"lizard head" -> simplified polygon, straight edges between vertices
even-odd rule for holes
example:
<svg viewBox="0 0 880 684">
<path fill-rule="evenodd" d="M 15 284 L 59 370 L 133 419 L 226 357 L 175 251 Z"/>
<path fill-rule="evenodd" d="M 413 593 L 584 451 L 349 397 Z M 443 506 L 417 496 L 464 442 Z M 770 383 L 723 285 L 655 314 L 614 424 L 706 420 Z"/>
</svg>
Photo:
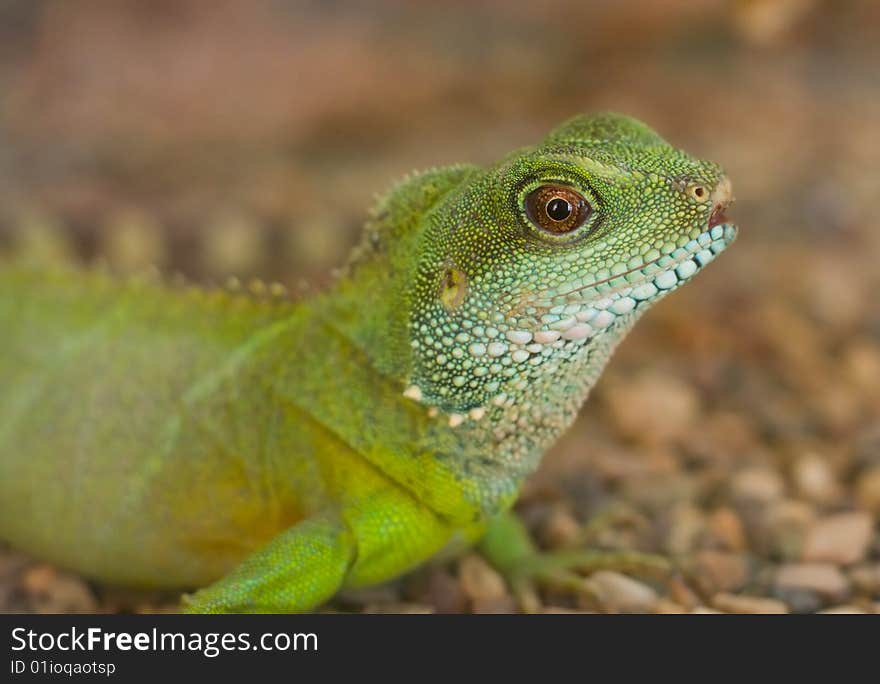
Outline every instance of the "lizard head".
<svg viewBox="0 0 880 684">
<path fill-rule="evenodd" d="M 724 217 L 732 198 L 730 182 L 716 164 L 691 157 L 670 145 L 644 124 L 622 115 L 576 117 L 549 134 L 539 145 L 513 153 L 488 170 L 470 173 L 427 214 L 421 237 L 410 331 L 413 360 L 408 394 L 449 414 L 452 425 L 483 417 L 492 405 L 534 404 L 531 398 L 549 396 L 546 414 L 558 410 L 560 400 L 579 406 L 617 342 L 648 307 L 692 278 L 733 240 L 737 228 Z"/>
</svg>

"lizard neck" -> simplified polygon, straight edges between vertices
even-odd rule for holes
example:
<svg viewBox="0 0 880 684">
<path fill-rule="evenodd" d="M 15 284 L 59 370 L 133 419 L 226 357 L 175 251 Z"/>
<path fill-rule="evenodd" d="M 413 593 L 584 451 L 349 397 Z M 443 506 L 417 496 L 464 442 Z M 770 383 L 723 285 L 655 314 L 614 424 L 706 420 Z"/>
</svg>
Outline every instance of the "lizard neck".
<svg viewBox="0 0 880 684">
<path fill-rule="evenodd" d="M 443 314 L 425 318 L 412 300 L 410 283 L 418 276 L 415 260 L 373 254 L 337 282 L 333 289 L 313 303 L 310 309 L 358 348 L 367 362 L 398 394 L 396 398 L 382 393 L 388 414 L 420 414 L 420 420 L 404 423 L 411 449 L 432 449 L 445 477 L 456 480 L 470 510 L 488 519 L 512 504 L 525 477 L 536 469 L 542 455 L 571 424 L 616 346 L 639 314 L 621 315 L 614 326 L 586 340 L 556 340 L 556 346 L 546 344 L 548 353 L 531 355 L 540 362 L 522 363 L 516 353 L 527 345 L 506 338 L 503 323 L 496 323 L 505 353 L 492 357 L 488 349 L 479 350 L 489 363 L 461 363 L 460 380 L 437 373 L 438 353 L 466 361 L 473 352 L 473 326 L 449 313 L 440 332 L 426 321 Z M 407 468 L 406 453 L 399 460 L 387 459 L 375 464 L 398 481 L 407 480 L 395 471 Z M 441 486 L 428 488 L 418 496 L 440 513 L 460 515 L 461 510 L 445 511 L 443 501 L 432 502 L 432 489 L 443 490 Z M 418 249 L 417 234 L 401 235 L 400 240 L 411 240 L 402 253 Z"/>
<path fill-rule="evenodd" d="M 465 413 L 440 414 L 437 419 L 445 420 L 456 430 L 460 431 L 463 443 L 471 445 L 474 455 L 468 459 L 468 474 L 486 481 L 505 481 L 517 486 L 536 469 L 543 454 L 571 425 L 617 345 L 637 317 L 634 313 L 630 320 L 621 322 L 619 328 L 597 336 L 580 346 L 572 354 L 547 357 L 544 361 L 501 382 L 497 394 L 484 403 L 473 407 Z"/>
<path fill-rule="evenodd" d="M 405 285 L 410 276 L 410 264 L 407 259 L 394 258 L 390 255 L 374 255 L 351 268 L 339 279 L 329 291 L 310 303 L 311 311 L 349 340 L 362 354 L 372 368 L 392 383 L 400 384 L 401 392 L 408 376 L 411 362 L 411 349 L 409 343 L 409 295 Z M 412 236 L 403 236 L 402 240 L 411 241 Z"/>
<path fill-rule="evenodd" d="M 410 327 L 414 296 L 413 287 L 421 253 L 424 227 L 437 205 L 443 198 L 456 191 L 466 179 L 479 171 L 473 167 L 461 165 L 429 170 L 409 176 L 378 201 L 365 228 L 360 244 L 355 248 L 341 276 L 327 294 L 316 301 L 313 309 L 356 344 L 381 374 L 404 384 L 411 374 L 412 354 Z"/>
<path fill-rule="evenodd" d="M 332 314 L 333 325 L 361 350 L 372 367 L 400 393 L 394 397 L 383 394 L 387 413 L 408 415 L 414 412 L 421 417 L 407 426 L 409 448 L 434 451 L 444 473 L 456 480 L 470 510 L 488 519 L 513 503 L 524 479 L 536 469 L 543 454 L 572 423 L 617 344 L 637 318 L 635 312 L 617 322 L 614 327 L 587 340 L 562 340 L 551 354 L 535 356 L 542 362 L 531 364 L 498 362 L 501 369 L 514 368 L 515 372 L 495 372 L 496 383 L 486 385 L 480 365 L 470 364 L 464 372 L 464 381 L 456 394 L 441 391 L 443 381 L 419 355 L 431 333 L 420 334 L 421 322 L 411 312 L 410 303 L 398 278 L 412 278 L 412 273 L 399 273 L 386 265 L 381 269 L 388 277 L 360 269 L 338 285 L 322 310 Z M 468 343 L 461 341 L 466 327 L 451 331 L 452 344 L 446 351 L 450 356 L 465 357 Z M 394 478 L 398 468 L 405 468 L 409 454 L 400 453 L 400 457 L 375 464 Z M 444 511 L 444 501 L 432 501 L 432 490 L 444 491 L 444 486 L 430 487 L 419 497 L 441 513 L 460 515 L 462 510 Z M 506 358 L 518 351 L 510 344 Z"/>
</svg>

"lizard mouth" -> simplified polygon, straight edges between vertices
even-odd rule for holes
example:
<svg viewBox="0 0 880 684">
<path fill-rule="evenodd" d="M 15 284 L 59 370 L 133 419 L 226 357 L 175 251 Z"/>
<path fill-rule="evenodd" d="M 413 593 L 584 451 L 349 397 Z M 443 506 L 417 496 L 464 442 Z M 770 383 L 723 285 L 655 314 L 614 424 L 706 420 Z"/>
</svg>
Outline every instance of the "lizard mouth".
<svg viewBox="0 0 880 684">
<path fill-rule="evenodd" d="M 561 344 L 566 341 L 579 342 L 588 340 L 620 319 L 643 309 L 645 304 L 672 291 L 691 279 L 731 243 L 736 237 L 738 227 L 728 222 L 722 211 L 712 215 L 705 230 L 692 240 L 670 252 L 618 276 L 558 291 L 546 300 L 532 302 L 538 309 L 533 330 L 536 342 Z"/>
<path fill-rule="evenodd" d="M 706 229 L 695 238 L 670 253 L 644 263 L 621 274 L 602 279 L 559 293 L 554 299 L 561 297 L 566 298 L 578 294 L 583 294 L 592 290 L 598 295 L 625 292 L 640 284 L 648 283 L 658 278 L 660 273 L 679 271 L 679 267 L 693 260 L 698 269 L 705 265 L 732 242 L 737 232 L 737 227 L 728 221 L 722 211 L 717 214 L 713 212 Z M 686 266 L 682 271 L 689 272 L 691 268 Z"/>
<path fill-rule="evenodd" d="M 726 207 L 720 206 L 714 209 L 709 219 L 707 229 L 710 230 L 716 226 L 719 226 L 731 223 L 726 215 Z"/>
</svg>

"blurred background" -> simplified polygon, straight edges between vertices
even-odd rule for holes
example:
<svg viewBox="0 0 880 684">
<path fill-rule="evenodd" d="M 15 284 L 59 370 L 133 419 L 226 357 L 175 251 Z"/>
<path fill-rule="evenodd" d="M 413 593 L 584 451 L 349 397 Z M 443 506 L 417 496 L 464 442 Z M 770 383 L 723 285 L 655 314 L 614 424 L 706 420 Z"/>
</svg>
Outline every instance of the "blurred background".
<svg viewBox="0 0 880 684">
<path fill-rule="evenodd" d="M 413 169 L 461 161 L 484 163 L 537 140 L 560 121 L 577 113 L 611 109 L 643 118 L 674 144 L 726 167 L 738 200 L 731 214 L 743 229 L 735 246 L 689 286 L 657 306 L 624 343 L 576 425 L 528 484 L 518 508 L 544 548 L 587 542 L 598 548 L 646 550 L 676 559 L 680 572 L 661 581 L 607 572 L 588 577 L 589 597 L 544 596 L 557 610 L 779 612 L 880 611 L 880 221 L 880 2 L 863 0 L 428 1 L 158 0 L 0 0 L 0 252 L 40 252 L 88 264 L 99 260 L 124 273 L 154 265 L 204 283 L 259 276 L 302 289 L 321 287 L 344 260 L 377 193 Z M 432 566 L 394 584 L 345 598 L 335 606 L 345 610 L 505 611 L 513 604 L 498 576 L 474 554 Z M 0 607 L 6 610 L 155 610 L 172 605 L 166 597 L 133 599 L 9 551 L 0 553 Z"/>
</svg>

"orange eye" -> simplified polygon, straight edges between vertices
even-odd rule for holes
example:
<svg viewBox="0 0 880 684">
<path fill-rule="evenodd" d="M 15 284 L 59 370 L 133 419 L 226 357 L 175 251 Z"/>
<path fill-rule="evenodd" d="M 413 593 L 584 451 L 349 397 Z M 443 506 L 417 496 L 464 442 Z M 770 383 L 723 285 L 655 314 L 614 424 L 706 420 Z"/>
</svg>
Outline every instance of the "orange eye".
<svg viewBox="0 0 880 684">
<path fill-rule="evenodd" d="M 559 235 L 569 233 L 583 225 L 592 212 L 592 208 L 582 195 L 570 187 L 558 185 L 544 185 L 530 192 L 525 199 L 525 207 L 528 217 L 540 228 L 546 232 Z"/>
</svg>

